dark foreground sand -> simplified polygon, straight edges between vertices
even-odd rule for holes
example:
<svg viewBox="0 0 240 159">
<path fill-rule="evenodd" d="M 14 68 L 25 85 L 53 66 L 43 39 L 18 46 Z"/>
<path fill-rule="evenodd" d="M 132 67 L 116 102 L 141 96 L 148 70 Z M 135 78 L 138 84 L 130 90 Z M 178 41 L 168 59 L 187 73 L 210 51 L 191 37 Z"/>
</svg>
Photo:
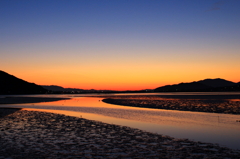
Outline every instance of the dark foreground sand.
<svg viewBox="0 0 240 159">
<path fill-rule="evenodd" d="M 236 95 L 222 96 L 218 95 L 214 96 L 203 96 L 205 95 L 193 96 L 184 95 L 180 96 L 116 96 L 104 97 L 107 98 L 102 101 L 111 104 L 116 104 L 118 105 L 129 106 L 147 108 L 161 109 L 174 110 L 188 111 L 203 112 L 217 113 L 234 114 L 240 114 L 240 96 Z"/>
<path fill-rule="evenodd" d="M 0 158 L 9 158 L 18 159 L 22 158 L 26 159 L 47 158 L 51 159 L 62 158 L 144 158 L 192 158 L 196 159 L 201 158 L 239 158 L 240 154 L 240 150 L 234 150 L 218 146 L 213 144 L 189 141 L 188 139 L 175 139 L 167 136 L 151 133 L 128 127 L 102 123 L 102 122 L 88 120 L 81 118 L 73 117 L 57 114 L 33 111 L 29 111 L 16 109 L 0 109 L 1 114 L 0 119 Z"/>
</svg>

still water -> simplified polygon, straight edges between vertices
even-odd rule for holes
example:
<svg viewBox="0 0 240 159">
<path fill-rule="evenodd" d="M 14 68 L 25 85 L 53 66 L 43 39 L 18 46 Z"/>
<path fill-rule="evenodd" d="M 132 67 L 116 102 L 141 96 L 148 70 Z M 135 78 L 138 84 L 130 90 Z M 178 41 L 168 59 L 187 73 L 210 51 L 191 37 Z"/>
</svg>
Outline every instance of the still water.
<svg viewBox="0 0 240 159">
<path fill-rule="evenodd" d="M 69 97 L 72 99 L 52 102 L 46 102 L 30 104 L 16 104 L 0 105 L 0 107 L 15 107 L 26 108 L 30 110 L 38 110 L 57 113 L 81 117 L 88 119 L 101 121 L 106 123 L 122 125 L 140 129 L 155 133 L 166 135 L 178 138 L 187 138 L 196 141 L 208 142 L 213 143 L 217 143 L 221 146 L 225 146 L 231 148 L 240 149 L 240 122 L 235 122 L 240 119 L 240 115 L 233 115 L 213 113 L 208 113 L 184 111 L 166 110 L 121 106 L 103 103 L 101 98 L 96 95 L 92 98 L 87 95 L 35 95 L 35 97 Z"/>
</svg>

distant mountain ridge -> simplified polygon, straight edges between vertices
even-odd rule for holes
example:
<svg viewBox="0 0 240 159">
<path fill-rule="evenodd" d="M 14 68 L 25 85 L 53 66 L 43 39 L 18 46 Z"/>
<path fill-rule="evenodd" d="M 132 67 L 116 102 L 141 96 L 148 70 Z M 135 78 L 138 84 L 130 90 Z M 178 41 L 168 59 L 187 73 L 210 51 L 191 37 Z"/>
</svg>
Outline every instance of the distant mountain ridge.
<svg viewBox="0 0 240 159">
<path fill-rule="evenodd" d="M 99 92 L 111 92 L 111 90 L 96 90 L 92 89 L 88 90 L 75 88 L 65 88 L 60 86 L 54 85 L 42 85 L 42 87 L 53 93 L 84 93 Z"/>
<path fill-rule="evenodd" d="M 172 85 L 168 85 L 156 88 L 155 91 L 156 92 L 190 92 L 197 91 L 195 92 L 202 91 L 240 91 L 240 82 L 238 83 L 231 82 L 224 79 L 217 78 L 215 79 L 208 79 L 197 81 L 192 82 L 188 83 L 181 83 Z"/>
<path fill-rule="evenodd" d="M 199 81 L 198 82 L 211 87 L 224 87 L 233 86 L 237 84 L 238 83 L 236 83 L 229 81 L 228 81 L 224 79 L 217 78 L 215 79 L 207 79 Z"/>
<path fill-rule="evenodd" d="M 108 93 L 117 92 L 115 93 L 124 92 L 137 92 L 135 93 L 144 92 L 152 92 L 152 90 L 129 91 L 121 91 L 101 90 L 93 90 L 95 89 L 88 90 L 73 88 L 64 88 L 60 86 L 52 85 L 44 86 L 40 86 L 33 83 L 28 82 L 18 78 L 5 72 L 0 70 L 0 94 L 32 94 L 53 93 Z M 201 91 L 199 92 L 207 91 L 205 92 L 212 91 L 240 91 L 240 82 L 236 83 L 222 79 L 218 78 L 214 79 L 208 79 L 186 83 L 181 83 L 172 85 L 168 85 L 160 87 L 154 89 L 154 92 L 190 92 L 197 91 L 195 92 Z"/>
<path fill-rule="evenodd" d="M 21 79 L 18 78 L 5 72 L 0 70 L 0 94 L 39 94 L 46 93 L 47 91 L 47 90 L 38 85 L 34 84 L 35 83 L 30 83 Z"/>
<path fill-rule="evenodd" d="M 66 89 L 62 87 L 61 86 L 51 85 L 42 85 L 42 87 L 48 90 L 53 91 L 63 91 Z"/>
</svg>

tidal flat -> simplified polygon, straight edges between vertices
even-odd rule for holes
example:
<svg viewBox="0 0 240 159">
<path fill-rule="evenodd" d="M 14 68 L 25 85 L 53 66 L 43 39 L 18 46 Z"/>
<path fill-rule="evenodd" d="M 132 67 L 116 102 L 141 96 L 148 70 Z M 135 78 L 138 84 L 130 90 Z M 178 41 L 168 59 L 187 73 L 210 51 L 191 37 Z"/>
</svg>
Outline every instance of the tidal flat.
<svg viewBox="0 0 240 159">
<path fill-rule="evenodd" d="M 64 100 L 71 99 L 69 98 L 59 98 L 51 97 L 53 98 L 47 97 L 24 97 L 14 96 L 10 96 L 8 97 L 0 98 L 0 104 L 19 104 L 34 103 L 47 102 L 51 102 L 55 101 Z"/>
<path fill-rule="evenodd" d="M 187 139 L 179 139 L 155 133 L 152 133 L 128 127 L 105 123 L 97 121 L 89 120 L 79 117 L 74 117 L 58 114 L 35 111 L 31 111 L 15 109 L 3 108 L 1 110 L 0 124 L 0 158 L 11 158 L 15 159 L 26 158 L 105 158 L 239 158 L 240 151 L 219 146 L 216 144 L 199 142 L 195 142 Z"/>
<path fill-rule="evenodd" d="M 175 96 L 102 96 L 106 98 L 102 101 L 107 103 L 119 105 L 146 108 L 162 109 L 171 110 L 189 111 L 200 112 L 218 113 L 231 114 L 240 114 L 240 96 L 238 95 L 226 96 L 177 96 L 173 95 Z"/>
</svg>

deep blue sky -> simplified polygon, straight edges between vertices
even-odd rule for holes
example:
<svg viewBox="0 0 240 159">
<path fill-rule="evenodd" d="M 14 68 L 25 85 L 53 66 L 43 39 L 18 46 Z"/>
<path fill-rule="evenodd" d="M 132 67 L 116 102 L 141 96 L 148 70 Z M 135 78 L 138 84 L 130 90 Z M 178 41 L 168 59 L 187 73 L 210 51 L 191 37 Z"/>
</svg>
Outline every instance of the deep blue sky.
<svg viewBox="0 0 240 159">
<path fill-rule="evenodd" d="M 53 0 L 0 0 L 0 55 L 1 69 L 36 83 L 41 84 L 53 84 L 54 80 L 58 84 L 66 86 L 82 87 L 84 85 L 100 88 L 99 84 L 106 86 L 109 82 L 112 88 L 116 88 L 120 85 L 134 85 L 133 81 L 139 80 L 135 87 L 156 87 L 163 84 L 220 77 L 235 81 L 239 81 L 240 62 L 240 0 L 225 0 L 221 1 L 215 0 L 171 0 L 167 1 L 147 0 Z M 76 77 L 79 82 L 70 79 L 56 80 L 67 76 Z M 42 81 L 36 80 L 37 73 L 41 75 Z M 94 82 L 95 77 L 100 77 L 99 83 Z M 55 78 L 49 78 L 49 74 L 56 74 Z M 81 81 L 82 77 L 88 81 Z"/>
</svg>

